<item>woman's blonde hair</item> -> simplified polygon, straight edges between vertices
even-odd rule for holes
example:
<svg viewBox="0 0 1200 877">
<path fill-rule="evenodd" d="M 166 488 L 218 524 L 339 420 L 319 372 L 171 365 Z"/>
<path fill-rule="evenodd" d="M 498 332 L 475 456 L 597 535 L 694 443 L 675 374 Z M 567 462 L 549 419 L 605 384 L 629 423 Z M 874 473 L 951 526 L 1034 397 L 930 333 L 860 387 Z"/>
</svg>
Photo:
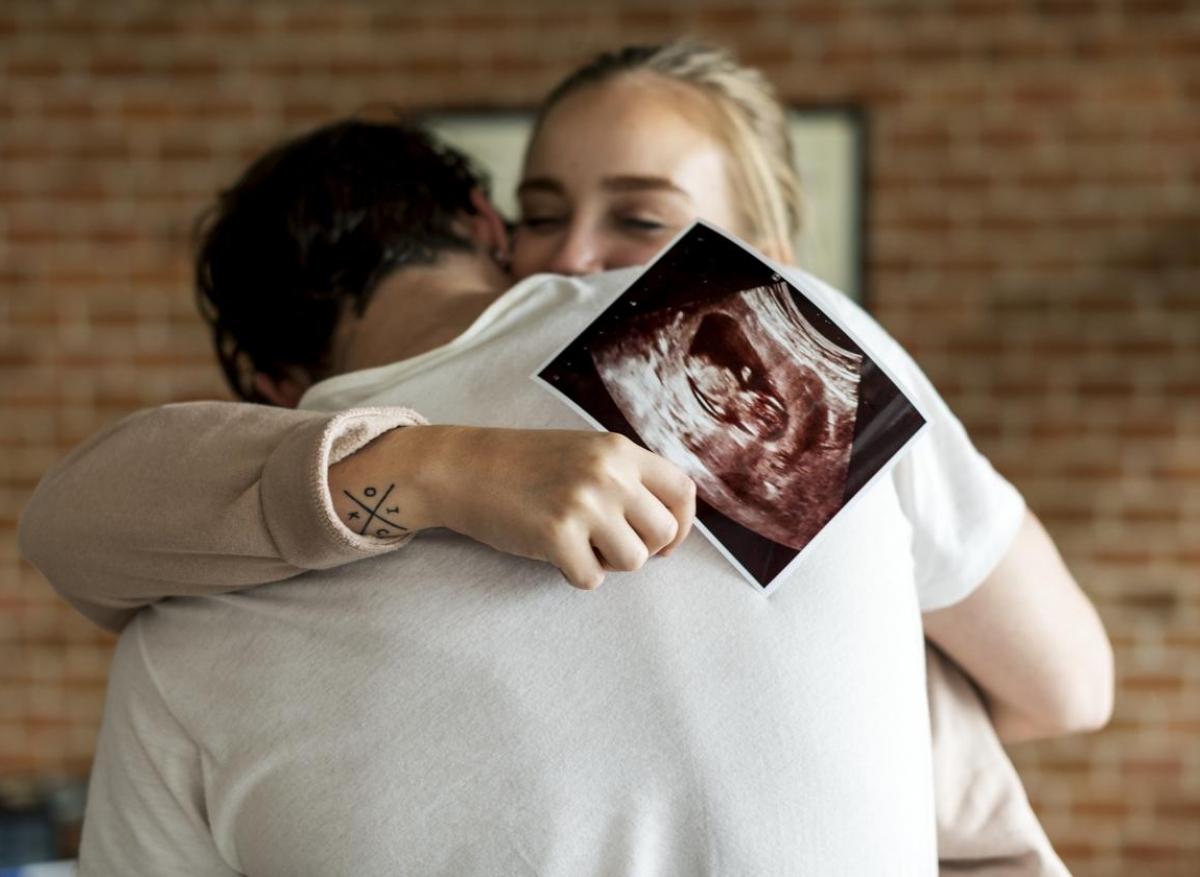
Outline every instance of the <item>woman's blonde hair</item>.
<svg viewBox="0 0 1200 877">
<path fill-rule="evenodd" d="M 715 113 L 713 134 L 728 150 L 731 180 L 752 242 L 762 246 L 776 246 L 783 257 L 788 258 L 801 227 L 802 198 L 785 111 L 769 82 L 759 71 L 739 64 L 727 50 L 686 39 L 661 45 L 629 46 L 600 55 L 559 83 L 544 100 L 535 123 L 535 134 L 551 109 L 569 95 L 624 74 L 646 72 L 689 86 L 707 98 Z"/>
</svg>

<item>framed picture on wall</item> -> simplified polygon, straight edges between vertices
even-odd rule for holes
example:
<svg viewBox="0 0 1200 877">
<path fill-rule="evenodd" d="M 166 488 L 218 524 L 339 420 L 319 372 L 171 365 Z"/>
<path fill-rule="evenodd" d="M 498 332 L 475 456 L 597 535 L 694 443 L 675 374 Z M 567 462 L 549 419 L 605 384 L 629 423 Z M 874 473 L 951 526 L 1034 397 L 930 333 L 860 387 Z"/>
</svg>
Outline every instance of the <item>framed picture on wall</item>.
<svg viewBox="0 0 1200 877">
<path fill-rule="evenodd" d="M 864 223 L 865 215 L 865 125 L 861 113 L 854 108 L 792 107 L 789 119 L 805 200 L 804 227 L 796 244 L 797 260 L 800 266 L 861 302 L 865 299 Z M 423 117 L 433 130 L 448 142 L 477 159 L 491 176 L 493 197 L 498 207 L 510 217 L 516 215 L 515 192 L 520 176 L 523 153 L 532 123 L 533 111 L 486 110 L 430 112 Z"/>
</svg>

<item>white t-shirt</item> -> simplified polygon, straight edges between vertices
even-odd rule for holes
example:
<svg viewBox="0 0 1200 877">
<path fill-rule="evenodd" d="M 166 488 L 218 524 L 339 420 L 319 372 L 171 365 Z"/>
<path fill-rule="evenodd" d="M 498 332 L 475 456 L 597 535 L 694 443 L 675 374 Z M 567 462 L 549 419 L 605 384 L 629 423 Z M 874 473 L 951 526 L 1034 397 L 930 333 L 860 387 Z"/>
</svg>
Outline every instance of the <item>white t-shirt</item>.
<svg viewBox="0 0 1200 877">
<path fill-rule="evenodd" d="M 890 475 L 872 484 L 769 598 L 757 592 L 696 532 L 674 555 L 630 574 L 611 574 L 599 592 L 575 591 L 548 565 L 508 556 L 447 531 L 431 531 L 394 554 L 221 598 L 169 600 L 140 614 L 123 635 L 116 655 L 85 829 L 83 874 L 418 875 L 923 875 L 937 872 L 920 612 L 954 603 L 974 589 L 1009 546 L 1024 511 L 1021 498 L 978 453 L 917 367 L 874 322 L 843 296 L 804 277 L 898 378 L 932 423 Z M 363 405 L 410 404 L 434 422 L 530 428 L 587 428 L 581 418 L 528 379 L 534 368 L 593 319 L 635 275 L 627 271 L 586 279 L 532 277 L 506 292 L 462 335 L 443 347 L 401 363 L 333 378 L 311 389 L 303 405 L 328 410 Z"/>
</svg>

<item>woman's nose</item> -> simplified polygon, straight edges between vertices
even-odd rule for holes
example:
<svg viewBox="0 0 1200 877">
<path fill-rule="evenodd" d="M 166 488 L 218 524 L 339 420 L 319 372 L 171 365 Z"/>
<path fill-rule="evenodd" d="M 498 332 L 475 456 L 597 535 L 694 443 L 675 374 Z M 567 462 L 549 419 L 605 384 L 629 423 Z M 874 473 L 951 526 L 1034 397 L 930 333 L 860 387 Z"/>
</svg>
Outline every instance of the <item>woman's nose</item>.
<svg viewBox="0 0 1200 877">
<path fill-rule="evenodd" d="M 585 229 L 571 228 L 562 239 L 549 264 L 548 270 L 554 273 L 569 275 L 584 275 L 603 271 L 601 249 L 594 234 Z"/>
</svg>

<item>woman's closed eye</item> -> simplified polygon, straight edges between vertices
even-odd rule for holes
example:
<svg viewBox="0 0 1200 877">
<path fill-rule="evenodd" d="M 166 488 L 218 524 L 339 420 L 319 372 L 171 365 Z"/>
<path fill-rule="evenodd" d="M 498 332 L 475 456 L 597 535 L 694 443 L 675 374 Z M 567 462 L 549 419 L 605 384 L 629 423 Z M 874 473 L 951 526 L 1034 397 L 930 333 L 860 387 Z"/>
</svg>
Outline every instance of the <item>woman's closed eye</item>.
<svg viewBox="0 0 1200 877">
<path fill-rule="evenodd" d="M 609 226 L 626 233 L 648 235 L 677 230 L 688 223 L 693 215 L 687 204 L 681 203 L 682 199 L 667 195 L 650 196 L 640 192 L 638 196 L 617 199 L 609 205 L 606 215 Z"/>
<path fill-rule="evenodd" d="M 654 231 L 662 229 L 666 226 L 663 223 L 653 219 L 634 217 L 624 217 L 619 221 L 623 226 L 627 228 L 644 231 Z"/>
</svg>

